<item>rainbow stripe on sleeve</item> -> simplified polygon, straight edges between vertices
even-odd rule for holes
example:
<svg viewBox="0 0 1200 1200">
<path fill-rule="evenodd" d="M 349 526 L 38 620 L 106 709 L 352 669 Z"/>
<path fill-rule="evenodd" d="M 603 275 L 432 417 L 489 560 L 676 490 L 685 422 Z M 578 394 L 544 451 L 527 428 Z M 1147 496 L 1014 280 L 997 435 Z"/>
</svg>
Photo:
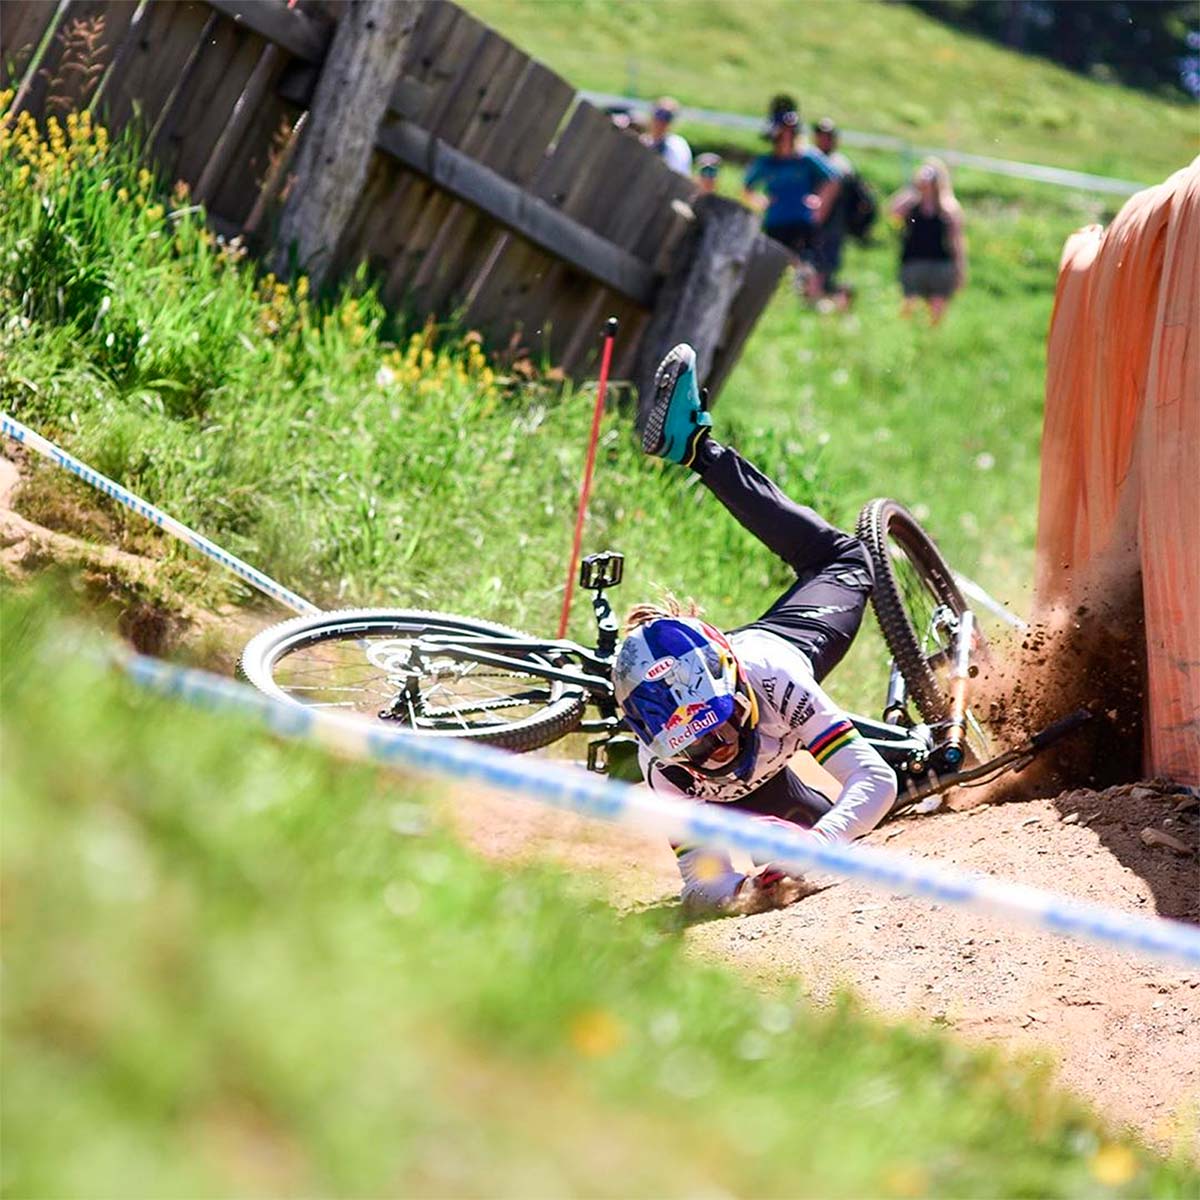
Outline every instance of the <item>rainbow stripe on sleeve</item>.
<svg viewBox="0 0 1200 1200">
<path fill-rule="evenodd" d="M 843 719 L 827 729 L 812 741 L 808 747 L 818 764 L 823 764 L 834 754 L 860 735 L 849 719 Z"/>
</svg>

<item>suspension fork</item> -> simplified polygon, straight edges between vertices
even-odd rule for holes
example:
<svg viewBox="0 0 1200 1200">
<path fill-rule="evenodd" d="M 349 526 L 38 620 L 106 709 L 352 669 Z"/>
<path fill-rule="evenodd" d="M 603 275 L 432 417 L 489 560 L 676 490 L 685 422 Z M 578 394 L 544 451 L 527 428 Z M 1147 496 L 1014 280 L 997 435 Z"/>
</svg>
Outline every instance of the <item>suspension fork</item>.
<svg viewBox="0 0 1200 1200">
<path fill-rule="evenodd" d="M 964 609 L 958 620 L 953 651 L 953 661 L 950 679 L 950 709 L 944 757 L 947 764 L 954 769 L 960 766 L 965 756 L 964 742 L 965 738 L 967 705 L 966 696 L 970 673 L 970 658 L 974 637 L 974 617 L 971 609 Z"/>
</svg>

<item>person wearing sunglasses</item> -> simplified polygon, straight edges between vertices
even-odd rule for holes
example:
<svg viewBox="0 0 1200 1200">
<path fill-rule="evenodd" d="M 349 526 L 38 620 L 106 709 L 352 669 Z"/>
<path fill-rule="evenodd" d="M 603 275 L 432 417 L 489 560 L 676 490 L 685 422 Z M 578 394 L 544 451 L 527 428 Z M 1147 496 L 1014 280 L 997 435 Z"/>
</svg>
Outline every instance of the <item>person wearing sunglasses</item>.
<svg viewBox="0 0 1200 1200">
<path fill-rule="evenodd" d="M 759 618 L 728 632 L 713 627 L 692 607 L 669 597 L 662 604 L 639 604 L 629 612 L 614 668 L 615 698 L 639 744 L 639 762 L 646 782 L 654 791 L 731 805 L 764 819 L 802 826 L 824 842 L 846 842 L 869 831 L 889 812 L 896 797 L 896 776 L 819 684 L 846 654 L 858 630 L 874 581 L 870 559 L 863 543 L 792 500 L 742 456 L 711 437 L 711 419 L 697 387 L 695 352 L 683 343 L 669 353 L 659 367 L 643 434 L 645 452 L 691 468 L 733 517 L 794 570 L 795 581 Z M 675 848 L 684 883 L 683 902 L 692 912 L 747 913 L 783 906 L 805 895 L 805 884 L 769 863 L 750 877 L 735 870 L 726 855 L 683 844 Z M 787 767 L 794 755 L 806 751 L 842 785 L 836 803 L 803 781 Z"/>
<path fill-rule="evenodd" d="M 698 156 L 695 160 L 697 191 L 701 195 L 716 193 L 717 181 L 722 162 L 721 158 L 717 153 L 707 152 Z"/>
<path fill-rule="evenodd" d="M 671 97 L 662 97 L 655 104 L 649 115 L 647 132 L 642 136 L 642 142 L 656 153 L 672 171 L 689 177 L 692 169 L 692 152 L 686 140 L 671 128 L 679 112 L 679 103 Z"/>
</svg>

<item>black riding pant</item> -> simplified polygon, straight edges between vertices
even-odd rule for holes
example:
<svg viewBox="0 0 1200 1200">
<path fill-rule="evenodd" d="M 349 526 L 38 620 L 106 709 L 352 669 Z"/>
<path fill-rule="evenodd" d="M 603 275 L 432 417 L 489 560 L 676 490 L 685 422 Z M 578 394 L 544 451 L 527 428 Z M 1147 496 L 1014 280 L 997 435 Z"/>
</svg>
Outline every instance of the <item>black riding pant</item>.
<svg viewBox="0 0 1200 1200">
<path fill-rule="evenodd" d="M 740 628 L 765 629 L 797 647 L 811 660 L 816 681 L 823 680 L 846 654 L 860 626 L 873 585 L 873 569 L 867 549 L 859 539 L 834 527 L 809 507 L 798 504 L 735 451 L 707 440 L 697 466 L 705 484 L 737 521 L 796 572 L 796 581 L 756 620 Z M 743 797 L 730 803 L 733 807 L 810 826 L 832 806 L 827 797 L 800 781 L 792 771 L 783 770 Z"/>
</svg>

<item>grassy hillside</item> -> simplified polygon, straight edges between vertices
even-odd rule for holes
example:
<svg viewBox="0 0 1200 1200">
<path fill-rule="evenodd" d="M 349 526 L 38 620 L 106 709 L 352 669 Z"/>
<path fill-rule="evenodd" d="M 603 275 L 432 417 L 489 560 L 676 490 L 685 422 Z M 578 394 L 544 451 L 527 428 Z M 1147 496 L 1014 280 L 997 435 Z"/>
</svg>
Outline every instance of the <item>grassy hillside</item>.
<svg viewBox="0 0 1200 1200">
<path fill-rule="evenodd" d="M 783 994 L 765 996 L 682 957 L 680 941 L 653 919 L 620 918 L 577 883 L 543 870 L 500 870 L 470 857 L 438 827 L 428 785 L 277 744 L 242 723 L 148 699 L 63 648 L 64 631 L 46 594 L 3 604 L 3 747 L 5 930 L 2 1193 L 10 1197 L 121 1196 L 635 1195 L 760 1194 L 827 1197 L 873 1195 L 1183 1196 L 1197 1179 L 1187 1166 L 1166 1164 L 1050 1090 L 1040 1074 L 932 1033 L 880 1026 L 849 1004 L 818 1012 Z"/>
<path fill-rule="evenodd" d="M 154 703 L 50 648 L 67 640 L 45 594 L 8 602 L 2 615 L 5 944 L 4 1193 L 28 1195 L 546 1194 L 1185 1194 L 1195 1177 L 1113 1134 L 1024 1069 L 917 1030 L 883 1028 L 846 1007 L 818 1014 L 687 963 L 657 921 L 621 920 L 579 886 L 546 871 L 502 872 L 474 861 L 432 821 L 428 786 L 276 745 L 235 723 Z M 592 398 L 497 369 L 468 333 L 398 327 L 362 281 L 329 298 L 259 277 L 237 248 L 215 241 L 186 197 L 78 118 L 61 130 L 19 125 L 0 138 L 0 405 L 322 604 L 388 601 L 501 617 L 540 631 L 553 627 Z M 1081 213 L 1062 200 L 1032 210 L 1016 196 L 972 197 L 976 284 L 938 336 L 895 321 L 887 243 L 850 263 L 864 295 L 853 317 L 817 318 L 782 291 L 719 410 L 720 428 L 796 494 L 845 519 L 880 489 L 919 499 L 964 565 L 1021 560 L 1028 547 L 1042 339 L 1059 239 Z M 705 598 L 718 622 L 743 619 L 784 583 L 782 570 L 718 513 L 691 477 L 642 458 L 621 412 L 607 416 L 588 548 L 614 543 L 630 554 L 629 602 L 660 581 Z M 154 602 L 247 600 L 238 587 L 51 468 L 34 469 L 18 505 L 38 520 L 159 559 Z"/>
<path fill-rule="evenodd" d="M 24 126 L 0 166 L 7 201 L 0 215 L 0 287 L 14 315 L 3 327 L 0 403 L 89 461 L 322 604 L 387 602 L 466 611 L 546 631 L 556 616 L 591 405 L 591 395 L 496 372 L 475 344 L 454 331 L 400 329 L 360 285 L 317 306 L 304 289 L 258 279 L 236 249 L 214 242 L 181 192 L 170 195 L 122 149 L 100 152 L 81 128 L 46 178 L 24 174 L 23 154 L 47 155 L 47 144 Z M 1069 229 L 1100 213 L 1069 192 L 991 192 L 992 180 L 960 180 L 969 216 L 973 283 L 943 328 L 933 331 L 895 318 L 894 249 L 886 229 L 871 250 L 850 249 L 846 274 L 861 294 L 853 314 L 823 317 L 800 307 L 785 285 L 753 339 L 718 408 L 718 435 L 737 444 L 793 493 L 848 525 L 872 494 L 891 493 L 922 512 L 958 566 L 1018 602 L 1029 575 L 1033 540 L 1044 338 L 1059 248 Z M 785 572 L 718 510 L 690 476 L 642 459 L 623 413 L 607 417 L 586 546 L 616 546 L 630 557 L 624 604 L 664 584 L 704 600 L 713 619 L 733 624 L 751 617 L 786 584 Z M 46 471 L 25 493 L 28 511 L 52 523 L 64 520 L 62 476 Z M 838 683 L 845 701 L 872 709 L 879 704 L 874 676 Z M 139 521 L 113 511 L 112 531 L 140 548 L 153 543 Z M 882 187 L 900 178 L 885 158 L 870 167 Z M 186 552 L 158 543 L 172 564 Z M 876 643 L 864 639 L 862 654 L 879 659 Z M 234 586 L 208 571 L 212 590 Z"/>
<path fill-rule="evenodd" d="M 901 136 L 915 143 L 1038 162 L 1152 183 L 1185 164 L 1200 150 L 1196 105 L 1158 100 L 1126 88 L 1102 84 L 956 31 L 904 5 L 867 0 L 692 0 L 688 3 L 635 4 L 597 0 L 468 0 L 467 7 L 580 87 L 642 95 L 672 94 L 685 104 L 760 115 L 772 94 L 785 90 L 799 97 L 805 118 L 831 113 L 847 128 Z"/>
</svg>

